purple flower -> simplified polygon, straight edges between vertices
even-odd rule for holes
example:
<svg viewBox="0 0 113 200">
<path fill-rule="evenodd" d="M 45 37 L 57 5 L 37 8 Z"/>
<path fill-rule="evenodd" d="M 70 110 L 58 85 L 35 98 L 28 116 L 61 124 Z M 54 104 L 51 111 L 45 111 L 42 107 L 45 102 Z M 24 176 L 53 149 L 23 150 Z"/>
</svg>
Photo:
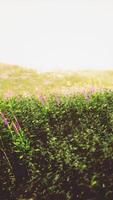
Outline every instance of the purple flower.
<svg viewBox="0 0 113 200">
<path fill-rule="evenodd" d="M 1 111 L 0 114 L 5 126 L 8 126 L 9 124 L 8 120 L 7 119 L 3 113 Z"/>
<path fill-rule="evenodd" d="M 92 93 L 96 92 L 96 88 L 92 86 L 90 90 L 91 94 Z"/>
</svg>

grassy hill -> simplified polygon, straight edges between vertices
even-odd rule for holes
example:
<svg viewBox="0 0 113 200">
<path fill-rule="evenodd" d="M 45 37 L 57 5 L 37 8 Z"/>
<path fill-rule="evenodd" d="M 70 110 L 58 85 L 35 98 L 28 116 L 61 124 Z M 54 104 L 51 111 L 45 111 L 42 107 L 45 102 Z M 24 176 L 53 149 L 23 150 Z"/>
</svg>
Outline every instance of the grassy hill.
<svg viewBox="0 0 113 200">
<path fill-rule="evenodd" d="M 108 88 L 112 89 L 113 87 L 113 71 L 87 71 L 67 72 L 55 72 L 37 73 L 36 71 L 18 66 L 14 66 L 2 64 L 0 64 L 0 96 L 3 96 L 8 97 L 14 95 L 23 95 L 25 96 L 34 95 L 38 96 L 44 94 L 49 94 L 53 93 L 58 94 L 70 94 L 76 92 L 81 92 L 89 90 L 93 87 L 94 88 L 99 89 Z"/>
</svg>

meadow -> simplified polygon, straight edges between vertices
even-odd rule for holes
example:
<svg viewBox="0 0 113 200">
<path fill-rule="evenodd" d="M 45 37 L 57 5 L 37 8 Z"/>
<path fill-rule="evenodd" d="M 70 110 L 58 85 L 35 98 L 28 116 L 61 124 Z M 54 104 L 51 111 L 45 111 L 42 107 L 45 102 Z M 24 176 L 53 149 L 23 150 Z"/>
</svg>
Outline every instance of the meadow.
<svg viewBox="0 0 113 200">
<path fill-rule="evenodd" d="M 13 96 L 23 95 L 24 96 L 30 96 L 35 95 L 33 96 L 48 95 L 55 94 L 59 95 L 63 94 L 64 95 L 71 94 L 79 92 L 86 92 L 93 89 L 98 90 L 102 90 L 106 88 L 108 89 L 112 89 L 113 87 L 113 71 L 88 71 L 66 72 L 51 72 L 39 73 L 34 70 L 28 69 L 23 68 L 19 66 L 12 66 L 8 65 L 0 64 L 0 96 L 8 97 Z"/>
</svg>

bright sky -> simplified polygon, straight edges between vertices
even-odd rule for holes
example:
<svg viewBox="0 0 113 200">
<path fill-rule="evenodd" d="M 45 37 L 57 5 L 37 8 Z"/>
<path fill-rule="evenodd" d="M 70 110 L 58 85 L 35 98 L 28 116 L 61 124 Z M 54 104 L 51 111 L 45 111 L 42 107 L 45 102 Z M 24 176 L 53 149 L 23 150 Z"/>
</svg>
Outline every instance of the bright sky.
<svg viewBox="0 0 113 200">
<path fill-rule="evenodd" d="M 113 0 L 0 0 L 0 62 L 12 64 L 17 64 L 25 66 L 32 67 L 36 68 L 41 71 L 50 71 L 56 69 L 61 70 L 92 69 L 96 68 L 97 69 L 113 68 Z"/>
</svg>

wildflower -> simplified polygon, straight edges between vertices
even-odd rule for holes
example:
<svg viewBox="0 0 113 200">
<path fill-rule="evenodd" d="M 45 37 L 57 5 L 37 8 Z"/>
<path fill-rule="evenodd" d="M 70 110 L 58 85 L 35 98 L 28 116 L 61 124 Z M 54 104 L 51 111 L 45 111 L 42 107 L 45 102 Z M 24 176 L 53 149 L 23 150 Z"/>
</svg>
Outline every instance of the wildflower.
<svg viewBox="0 0 113 200">
<path fill-rule="evenodd" d="M 0 114 L 5 126 L 8 126 L 9 124 L 8 120 L 7 119 L 3 113 L 1 111 Z"/>
<path fill-rule="evenodd" d="M 92 86 L 90 90 L 91 94 L 92 93 L 96 92 L 96 88 Z"/>
<path fill-rule="evenodd" d="M 9 90 L 3 95 L 7 98 L 9 98 L 13 96 L 13 92 L 10 90 Z"/>
</svg>

